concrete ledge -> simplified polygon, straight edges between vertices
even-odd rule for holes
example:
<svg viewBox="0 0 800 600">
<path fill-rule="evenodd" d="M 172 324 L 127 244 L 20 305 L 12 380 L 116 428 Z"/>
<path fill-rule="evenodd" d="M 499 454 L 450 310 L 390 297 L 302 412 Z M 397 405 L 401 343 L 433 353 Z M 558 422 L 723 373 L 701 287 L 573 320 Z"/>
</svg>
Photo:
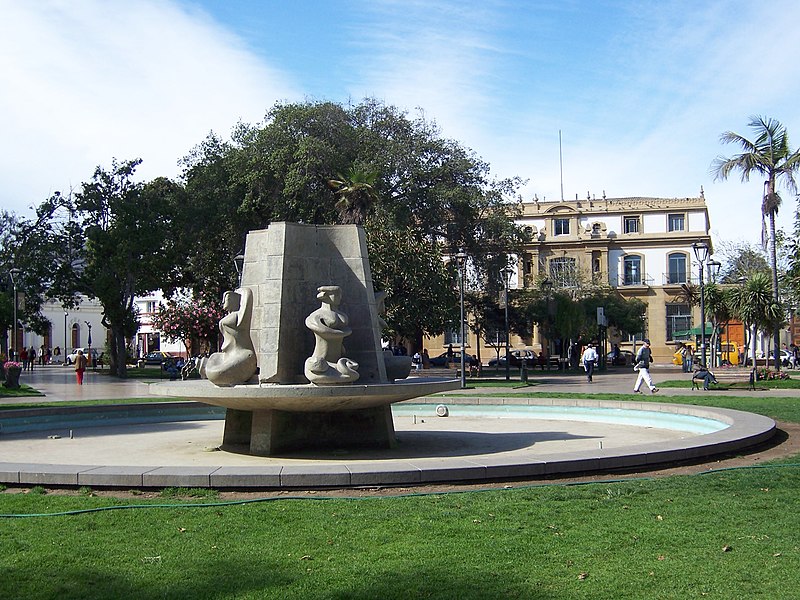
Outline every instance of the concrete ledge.
<svg viewBox="0 0 800 600">
<path fill-rule="evenodd" d="M 612 448 L 598 447 L 576 451 L 535 452 L 536 442 L 527 447 L 488 450 L 482 454 L 444 453 L 438 455 L 435 449 L 412 457 L 387 454 L 393 458 L 382 459 L 380 453 L 345 458 L 329 455 L 317 459 L 279 458 L 266 459 L 263 465 L 248 464 L 203 466 L 117 466 L 102 464 L 102 458 L 95 464 L 51 464 L 45 461 L 13 462 L 0 463 L 0 483 L 15 485 L 91 486 L 134 488 L 151 487 L 277 488 L 292 489 L 336 487 L 401 485 L 443 482 L 494 480 L 535 477 L 624 468 L 649 468 L 655 465 L 684 460 L 699 460 L 721 454 L 740 451 L 769 440 L 777 430 L 774 421 L 763 416 L 732 410 L 674 404 L 550 399 L 546 401 L 519 399 L 520 405 L 575 406 L 634 409 L 690 415 L 716 420 L 729 425 L 724 429 L 708 434 L 690 434 L 680 439 L 647 443 L 637 442 Z M 475 408 L 476 399 L 434 398 L 429 404 L 446 404 L 454 410 L 460 403 Z M 149 405 L 167 419 L 182 420 L 186 415 L 174 415 L 173 405 L 167 410 Z M 25 419 L 35 432 L 37 413 L 26 410 Z M 513 398 L 494 399 L 493 404 L 513 404 Z M 62 413 L 63 418 L 75 418 L 75 408 Z M 52 423 L 53 409 L 47 409 L 43 417 Z M 14 410 L 8 410 L 0 418 L 13 418 Z M 193 403 L 184 403 L 186 412 L 197 407 Z M 437 430 L 425 433 L 435 438 Z M 143 411 L 148 411 L 147 404 L 139 406 Z M 86 411 L 97 411 L 99 407 L 92 407 Z M 460 434 L 449 430 L 448 436 Z M 0 456 L 3 441 L 0 435 Z"/>
</svg>

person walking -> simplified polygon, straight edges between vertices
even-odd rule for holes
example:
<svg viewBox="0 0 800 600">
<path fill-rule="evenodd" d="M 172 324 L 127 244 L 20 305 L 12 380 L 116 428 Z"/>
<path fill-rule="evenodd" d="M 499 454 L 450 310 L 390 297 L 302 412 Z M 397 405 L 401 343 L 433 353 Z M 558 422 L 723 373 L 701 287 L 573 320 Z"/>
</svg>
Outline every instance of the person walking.
<svg viewBox="0 0 800 600">
<path fill-rule="evenodd" d="M 644 339 L 642 347 L 638 351 L 636 356 L 634 370 L 639 372 L 634 388 L 634 393 L 641 393 L 640 388 L 643 381 L 653 394 L 659 391 L 655 386 L 649 371 L 649 367 L 652 361 L 652 356 L 650 348 L 650 339 Z"/>
<path fill-rule="evenodd" d="M 83 378 L 87 365 L 87 359 L 83 354 L 82 350 L 78 350 L 74 365 L 74 369 L 76 374 L 77 384 L 82 386 L 83 382 Z"/>
<path fill-rule="evenodd" d="M 593 372 L 598 359 L 597 353 L 594 347 L 593 343 L 589 343 L 581 358 L 582 363 L 586 373 L 588 383 L 592 383 L 593 379 Z"/>
</svg>

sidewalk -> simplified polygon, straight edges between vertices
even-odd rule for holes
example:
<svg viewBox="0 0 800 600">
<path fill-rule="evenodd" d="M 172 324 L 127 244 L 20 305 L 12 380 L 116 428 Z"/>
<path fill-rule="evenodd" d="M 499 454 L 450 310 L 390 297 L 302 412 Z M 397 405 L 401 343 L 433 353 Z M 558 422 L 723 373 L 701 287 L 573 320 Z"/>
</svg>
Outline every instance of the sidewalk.
<svg viewBox="0 0 800 600">
<path fill-rule="evenodd" d="M 137 379 L 121 380 L 108 376 L 108 369 L 94 371 L 90 369 L 85 372 L 83 385 L 77 385 L 75 373 L 71 366 L 49 365 L 45 366 L 36 366 L 33 371 L 23 371 L 19 383 L 30 385 L 47 396 L 43 398 L 30 397 L 0 398 L 0 404 L 21 404 L 39 401 L 49 401 L 95 400 L 149 397 L 149 384 Z"/>
<path fill-rule="evenodd" d="M 143 380 L 136 379 L 122 380 L 111 377 L 106 372 L 87 370 L 83 386 L 78 386 L 72 368 L 58 365 L 36 366 L 33 372 L 23 372 L 20 381 L 33 387 L 47 395 L 40 400 L 51 402 L 78 400 L 96 400 L 149 397 L 149 383 L 166 380 L 153 379 Z M 520 391 L 518 392 L 597 394 L 632 394 L 637 375 L 632 369 L 625 367 L 617 367 L 604 371 L 595 371 L 593 383 L 588 383 L 583 372 L 566 373 L 531 370 L 528 374 L 530 385 L 519 384 L 519 369 L 511 370 L 511 380 L 518 382 L 519 388 L 482 386 L 478 388 L 472 387 L 471 378 L 466 379 L 467 389 L 454 391 L 447 394 L 463 394 L 473 396 L 482 392 L 490 393 Z M 711 390 L 707 391 L 684 388 L 660 388 L 656 396 L 666 398 L 673 395 L 695 395 L 700 399 L 706 395 L 712 396 L 720 394 L 739 396 L 772 397 L 800 397 L 800 389 L 758 389 L 754 391 L 744 388 L 740 389 L 718 390 L 713 385 Z M 660 381 L 690 379 L 691 375 L 681 372 L 679 368 L 665 365 L 652 367 L 651 372 L 657 387 Z M 423 370 L 422 377 L 456 377 L 453 369 L 434 369 Z M 0 404 L 20 404 L 32 402 L 32 397 L 0 398 Z M 484 371 L 484 377 L 494 377 L 493 370 L 487 367 Z M 501 368 L 495 379 L 503 380 L 505 374 Z"/>
<path fill-rule="evenodd" d="M 519 370 L 513 368 L 510 373 L 511 380 L 518 382 L 520 388 L 516 389 L 505 387 L 472 387 L 470 377 L 466 379 L 467 389 L 448 393 L 475 395 L 484 392 L 496 392 L 526 391 L 539 393 L 620 394 L 631 394 L 638 375 L 629 367 L 614 367 L 606 371 L 595 371 L 592 383 L 588 383 L 583 372 L 573 371 L 566 374 L 555 371 L 530 370 L 528 374 L 529 386 L 519 383 Z M 649 370 L 658 391 L 654 396 L 663 397 L 678 395 L 696 395 L 700 400 L 704 396 L 721 395 L 767 397 L 800 397 L 800 389 L 759 389 L 757 382 L 755 391 L 744 388 L 734 389 L 719 389 L 712 385 L 710 390 L 706 391 L 687 388 L 658 388 L 660 381 L 691 380 L 691 374 L 682 372 L 678 366 L 657 365 Z M 425 370 L 425 375 L 438 376 L 453 375 L 456 371 L 440 369 Z M 501 369 L 495 378 L 492 368 L 485 368 L 483 372 L 484 378 L 489 377 L 503 381 L 506 373 Z M 650 394 L 644 384 L 641 389 L 643 393 Z"/>
</svg>

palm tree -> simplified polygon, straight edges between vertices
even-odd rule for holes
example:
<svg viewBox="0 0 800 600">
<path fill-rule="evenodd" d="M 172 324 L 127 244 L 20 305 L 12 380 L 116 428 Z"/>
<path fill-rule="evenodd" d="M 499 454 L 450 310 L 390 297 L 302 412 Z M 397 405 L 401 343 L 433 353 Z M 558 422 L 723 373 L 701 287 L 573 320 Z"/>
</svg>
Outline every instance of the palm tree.
<svg viewBox="0 0 800 600">
<path fill-rule="evenodd" d="M 350 224 L 363 225 L 372 203 L 378 200 L 378 195 L 375 189 L 378 175 L 374 172 L 365 171 L 355 167 L 351 167 L 345 176 L 339 175 L 337 179 L 328 180 L 328 185 L 335 191 L 335 195 L 339 198 L 335 206 L 339 212 L 339 221 L 343 224 Z"/>
<path fill-rule="evenodd" d="M 759 329 L 767 331 L 782 317 L 782 311 L 779 304 L 774 301 L 772 287 L 767 273 L 755 273 L 742 285 L 730 289 L 732 303 L 731 310 L 732 314 L 748 326 L 752 326 L 751 340 L 755 340 Z M 751 342 L 752 364 L 756 365 L 756 351 L 755 344 Z M 775 365 L 779 365 L 779 359 Z"/>
<path fill-rule="evenodd" d="M 798 189 L 794 177 L 800 168 L 800 150 L 790 151 L 788 135 L 784 126 L 778 120 L 757 116 L 752 116 L 748 125 L 756 136 L 754 142 L 732 131 L 724 132 L 719 138 L 722 143 L 733 143 L 740 146 L 744 152 L 728 158 L 720 156 L 716 158 L 712 164 L 711 171 L 715 179 L 724 180 L 734 171 L 740 171 L 742 182 L 748 181 L 752 173 L 765 177 L 762 205 L 762 245 L 764 241 L 764 218 L 769 217 L 769 233 L 767 246 L 772 270 L 772 289 L 774 303 L 779 303 L 778 273 L 777 264 L 775 219 L 781 204 L 781 198 L 777 191 L 778 182 L 782 182 L 790 192 L 796 194 Z M 780 330 L 777 326 L 774 331 L 774 345 L 775 361 L 779 369 Z"/>
</svg>

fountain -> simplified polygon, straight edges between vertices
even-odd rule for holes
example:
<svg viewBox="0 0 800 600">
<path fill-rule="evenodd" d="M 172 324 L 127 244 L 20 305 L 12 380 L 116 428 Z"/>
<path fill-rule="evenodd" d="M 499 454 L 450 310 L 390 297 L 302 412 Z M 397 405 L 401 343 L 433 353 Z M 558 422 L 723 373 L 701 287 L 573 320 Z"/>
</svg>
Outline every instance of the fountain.
<svg viewBox="0 0 800 600">
<path fill-rule="evenodd" d="M 221 350 L 200 363 L 201 380 L 154 384 L 150 390 L 156 395 L 188 398 L 227 408 L 221 449 L 264 456 L 295 450 L 329 448 L 392 448 L 396 442 L 390 404 L 459 387 L 458 379 L 408 378 L 411 361 L 384 352 L 381 347 L 382 313 L 385 292 L 374 292 L 363 230 L 355 225 L 324 226 L 277 222 L 262 230 L 248 232 L 240 288 L 225 294 L 224 305 L 228 313 L 219 323 L 224 339 Z"/>
</svg>

